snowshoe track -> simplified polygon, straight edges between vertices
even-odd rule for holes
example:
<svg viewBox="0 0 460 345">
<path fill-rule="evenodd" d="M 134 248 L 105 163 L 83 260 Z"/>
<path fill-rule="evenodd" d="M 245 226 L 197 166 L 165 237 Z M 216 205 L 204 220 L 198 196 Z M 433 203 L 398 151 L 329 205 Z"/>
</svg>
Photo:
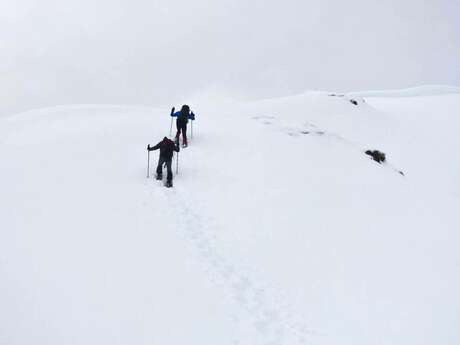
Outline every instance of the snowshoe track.
<svg viewBox="0 0 460 345">
<path fill-rule="evenodd" d="M 251 277 L 250 270 L 242 267 L 237 267 L 224 256 L 219 249 L 219 245 L 212 233 L 218 226 L 214 220 L 202 217 L 200 212 L 196 211 L 196 204 L 192 208 L 184 195 L 185 191 L 181 190 L 173 195 L 167 195 L 171 210 L 176 210 L 172 217 L 177 220 L 177 229 L 189 244 L 192 250 L 196 255 L 198 260 L 212 281 L 219 289 L 223 289 L 224 293 L 246 313 L 252 321 L 251 327 L 257 332 L 258 338 L 257 344 L 270 345 L 293 344 L 310 344 L 309 337 L 316 334 L 306 326 L 304 321 L 293 314 L 288 306 L 279 295 L 275 293 L 275 289 L 266 283 L 256 282 Z M 240 343 L 236 340 L 236 344 Z"/>
</svg>

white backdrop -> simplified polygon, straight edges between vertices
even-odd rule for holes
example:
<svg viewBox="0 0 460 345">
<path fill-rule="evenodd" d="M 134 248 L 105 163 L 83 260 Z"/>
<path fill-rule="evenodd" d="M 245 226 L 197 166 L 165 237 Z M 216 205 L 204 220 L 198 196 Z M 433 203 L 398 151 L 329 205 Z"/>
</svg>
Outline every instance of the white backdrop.
<svg viewBox="0 0 460 345">
<path fill-rule="evenodd" d="M 169 105 L 203 93 L 216 96 L 224 94 L 247 98 L 268 97 L 296 93 L 307 89 L 347 91 L 367 89 L 400 88 L 424 84 L 447 84 L 460 85 L 460 25 L 458 20 L 460 5 L 458 0 L 399 1 L 333 0 L 287 0 L 283 1 L 259 0 L 196 0 L 192 1 L 164 0 L 151 1 L 91 0 L 68 1 L 48 0 L 1 0 L 0 8 L 0 116 L 29 109 L 60 104 L 91 103 Z"/>
</svg>

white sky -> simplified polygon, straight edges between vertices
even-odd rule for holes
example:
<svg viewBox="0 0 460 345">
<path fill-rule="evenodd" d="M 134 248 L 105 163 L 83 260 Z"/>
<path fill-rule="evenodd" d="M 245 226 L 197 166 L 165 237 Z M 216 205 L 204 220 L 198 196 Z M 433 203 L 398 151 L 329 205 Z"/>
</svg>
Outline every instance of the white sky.
<svg viewBox="0 0 460 345">
<path fill-rule="evenodd" d="M 407 87 L 423 84 L 460 84 L 460 0 L 373 0 L 303 0 L 266 1 L 256 0 L 91 0 L 1 0 L 0 8 L 0 115 L 39 107 L 75 103 L 98 103 L 164 105 L 174 104 L 200 92 L 226 93 L 250 98 L 279 96 L 303 91 L 308 89 L 342 91 Z"/>
</svg>

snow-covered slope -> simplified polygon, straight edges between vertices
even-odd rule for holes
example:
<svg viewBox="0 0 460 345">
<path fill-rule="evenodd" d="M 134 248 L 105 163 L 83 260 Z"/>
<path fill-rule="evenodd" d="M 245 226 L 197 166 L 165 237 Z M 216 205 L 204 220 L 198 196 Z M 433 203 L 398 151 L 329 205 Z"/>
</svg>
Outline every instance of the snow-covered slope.
<svg viewBox="0 0 460 345">
<path fill-rule="evenodd" d="M 347 94 L 351 96 L 374 97 L 407 97 L 430 96 L 437 95 L 456 94 L 460 94 L 460 87 L 456 86 L 444 85 L 426 85 L 398 90 L 383 90 L 365 91 L 351 92 Z"/>
<path fill-rule="evenodd" d="M 146 178 L 147 144 L 154 144 L 169 133 L 169 110 L 110 106 L 78 106 L 43 109 L 14 116 L 0 121 L 0 155 L 2 163 L 0 190 L 0 344 L 273 344 L 457 344 L 460 307 L 460 255 L 458 251 L 460 222 L 457 215 L 460 204 L 460 164 L 457 158 L 460 95 L 449 95 L 409 98 L 357 98 L 357 105 L 352 104 L 350 96 L 340 97 L 311 92 L 292 97 L 219 107 L 203 104 L 191 104 L 198 115 L 190 147 L 179 153 L 179 172 L 173 189 L 165 189 L 160 182 Z M 362 153 L 367 149 L 379 149 L 387 153 L 388 163 L 380 166 Z M 158 153 L 151 155 L 152 174 Z"/>
</svg>

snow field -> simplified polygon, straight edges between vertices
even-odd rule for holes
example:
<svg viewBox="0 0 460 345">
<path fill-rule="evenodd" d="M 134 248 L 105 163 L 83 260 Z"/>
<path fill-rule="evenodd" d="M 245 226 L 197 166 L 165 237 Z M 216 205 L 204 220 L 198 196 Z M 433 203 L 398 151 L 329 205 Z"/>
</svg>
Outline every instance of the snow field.
<svg viewBox="0 0 460 345">
<path fill-rule="evenodd" d="M 435 344 L 454 344 L 458 343 L 459 288 L 458 219 L 460 168 L 451 151 L 458 146 L 456 110 L 460 109 L 459 95 L 402 98 L 367 98 L 356 106 L 349 102 L 351 96 L 334 97 L 312 92 L 292 97 L 219 107 L 203 104 L 193 110 L 198 114 L 190 146 L 179 153 L 179 173 L 174 179 L 174 189 L 167 189 L 153 179 L 158 152 L 151 153 L 151 179 L 146 180 L 147 144 L 154 144 L 169 133 L 169 109 L 107 106 L 79 106 L 42 109 L 4 119 L 0 123 L 0 155 L 2 159 L 0 257 L 0 306 L 0 344 L 185 344 Z M 365 149 L 382 149 L 390 162 L 381 166 L 362 154 Z"/>
</svg>

